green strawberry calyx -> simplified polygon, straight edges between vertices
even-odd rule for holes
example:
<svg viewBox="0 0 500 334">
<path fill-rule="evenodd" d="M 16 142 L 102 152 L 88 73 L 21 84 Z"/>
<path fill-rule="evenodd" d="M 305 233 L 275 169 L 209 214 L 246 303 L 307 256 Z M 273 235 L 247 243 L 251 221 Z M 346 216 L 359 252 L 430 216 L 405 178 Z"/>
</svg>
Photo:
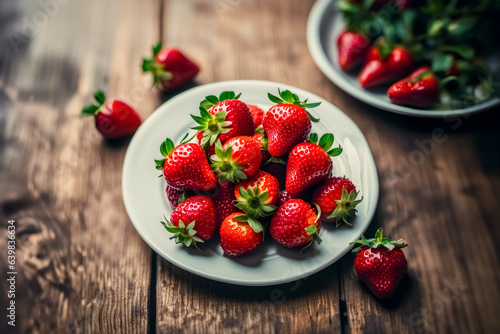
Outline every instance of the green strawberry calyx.
<svg viewBox="0 0 500 334">
<path fill-rule="evenodd" d="M 94 97 L 97 103 L 98 104 L 93 104 L 87 105 L 83 107 L 81 112 L 80 117 L 84 117 L 92 115 L 97 115 L 100 111 L 104 105 L 106 100 L 104 92 L 102 90 L 98 90 L 94 93 Z"/>
<path fill-rule="evenodd" d="M 240 222 L 243 222 L 248 223 L 248 224 L 252 230 L 256 233 L 260 233 L 261 231 L 264 235 L 264 229 L 261 223 L 255 219 L 253 218 L 251 218 L 246 215 L 242 214 L 235 217 L 233 218 L 236 220 Z"/>
<path fill-rule="evenodd" d="M 256 219 L 260 217 L 265 217 L 270 215 L 277 209 L 277 205 L 267 204 L 269 192 L 265 191 L 261 192 L 261 189 L 257 187 L 255 189 L 250 187 L 247 189 L 241 186 L 239 188 L 239 193 L 241 197 L 234 201 L 234 205 L 241 210 L 244 211 L 247 216 L 251 218 Z"/>
<path fill-rule="evenodd" d="M 318 123 L 321 120 L 312 116 L 306 109 L 314 108 L 320 105 L 321 102 L 312 103 L 308 103 L 308 99 L 301 102 L 299 96 L 295 94 L 288 90 L 281 91 L 278 87 L 279 98 L 276 96 L 268 92 L 268 97 L 272 102 L 280 104 L 283 103 L 297 105 L 304 109 L 308 115 L 312 122 Z"/>
<path fill-rule="evenodd" d="M 321 137 L 318 142 L 318 135 L 315 133 L 311 133 L 309 137 L 308 141 L 321 147 L 329 156 L 333 157 L 338 156 L 342 153 L 343 149 L 339 144 L 339 146 L 335 148 L 331 148 L 334 142 L 334 135 L 330 133 L 323 134 L 322 137 Z"/>
<path fill-rule="evenodd" d="M 153 58 L 144 58 L 142 65 L 142 72 L 148 72 L 152 73 L 153 77 L 153 85 L 161 84 L 162 81 L 167 81 L 172 79 L 173 75 L 170 71 L 166 71 L 163 64 L 161 64 L 156 61 L 156 57 L 160 51 L 162 47 L 161 41 L 152 48 L 153 52 Z"/>
<path fill-rule="evenodd" d="M 334 210 L 325 218 L 330 219 L 335 219 L 336 225 L 338 228 L 342 222 L 346 223 L 348 225 L 353 225 L 347 220 L 355 217 L 357 212 L 356 206 L 363 200 L 363 196 L 358 200 L 356 199 L 359 193 L 354 190 L 349 193 L 344 186 L 342 190 L 341 200 L 335 200 L 336 206 Z"/>
<path fill-rule="evenodd" d="M 237 99 L 241 96 L 241 93 L 237 94 L 231 91 L 224 91 L 219 96 L 211 95 L 205 97 L 205 100 L 201 101 L 199 106 L 200 116 L 192 115 L 191 116 L 198 125 L 190 129 L 201 131 L 203 132 L 203 138 L 200 145 L 205 148 L 207 144 L 212 145 L 214 144 L 220 134 L 228 133 L 230 130 L 229 126 L 233 123 L 225 120 L 227 113 L 224 111 L 217 113 L 215 116 L 209 113 L 208 110 L 219 103 L 226 100 Z"/>
<path fill-rule="evenodd" d="M 187 225 L 182 221 L 180 219 L 177 226 L 174 225 L 164 217 L 166 222 L 161 221 L 161 223 L 165 228 L 169 232 L 174 234 L 168 239 L 175 239 L 176 244 L 183 243 L 187 247 L 194 245 L 197 249 L 197 243 L 205 243 L 202 239 L 196 235 L 197 231 L 194 229 L 195 225 L 195 221 L 193 221 Z"/>
<path fill-rule="evenodd" d="M 402 239 L 395 240 L 388 238 L 383 238 L 383 229 L 379 228 L 376 233 L 374 238 L 370 239 L 366 239 L 363 234 L 360 237 L 360 239 L 350 243 L 350 245 L 356 244 L 360 244 L 362 245 L 352 250 L 352 252 L 356 252 L 361 251 L 362 247 L 367 246 L 371 248 L 377 248 L 381 245 L 390 251 L 396 247 L 403 248 L 407 246 L 406 240 Z"/>
<path fill-rule="evenodd" d="M 210 157 L 212 164 L 212 168 L 214 172 L 219 174 L 220 182 L 228 180 L 233 183 L 237 183 L 241 180 L 247 179 L 247 176 L 242 170 L 245 166 L 235 161 L 232 156 L 232 148 L 233 147 L 229 146 L 224 150 L 221 143 L 218 139 L 215 145 L 215 154 Z"/>
</svg>

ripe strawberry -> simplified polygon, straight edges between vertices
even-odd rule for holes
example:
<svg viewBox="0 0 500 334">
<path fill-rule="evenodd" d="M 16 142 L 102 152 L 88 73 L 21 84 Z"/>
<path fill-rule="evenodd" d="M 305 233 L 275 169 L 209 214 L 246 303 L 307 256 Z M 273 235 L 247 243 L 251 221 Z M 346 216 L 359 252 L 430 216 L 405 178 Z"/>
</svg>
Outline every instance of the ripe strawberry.
<svg viewBox="0 0 500 334">
<path fill-rule="evenodd" d="M 413 68 L 414 60 L 410 53 L 403 48 L 397 47 L 393 49 L 384 45 L 380 45 L 378 46 L 373 46 L 371 50 L 368 52 L 367 61 L 358 78 L 359 82 L 363 88 L 367 89 L 376 86 L 384 84 L 391 84 L 407 75 Z"/>
<path fill-rule="evenodd" d="M 279 185 L 278 180 L 270 174 L 259 170 L 256 174 L 246 180 L 242 181 L 236 185 L 234 193 L 236 199 L 235 203 L 236 207 L 243 211 L 249 218 L 256 219 L 270 215 L 278 208 L 274 205 L 278 199 Z"/>
<path fill-rule="evenodd" d="M 213 199 L 216 208 L 217 216 L 218 227 L 226 217 L 233 213 L 238 212 L 238 210 L 234 204 L 235 197 L 234 192 L 235 188 L 234 184 L 227 180 L 221 183 L 219 178 L 218 180 L 217 185 L 217 192 Z"/>
<path fill-rule="evenodd" d="M 439 98 L 439 84 L 430 67 L 421 67 L 412 73 L 410 76 L 395 83 L 390 87 L 387 93 L 389 98 L 393 103 L 418 108 L 431 108 Z"/>
<path fill-rule="evenodd" d="M 347 31 L 343 31 L 339 36 L 337 41 L 338 51 L 339 66 L 345 71 L 349 71 L 353 69 L 357 66 L 361 64 L 364 58 L 366 53 L 369 49 L 371 45 L 370 39 L 360 34 L 353 32 Z"/>
<path fill-rule="evenodd" d="M 230 214 L 223 222 L 220 229 L 221 247 L 226 255 L 232 257 L 240 256 L 254 250 L 262 243 L 264 236 L 262 225 L 258 224 L 255 225 L 249 222 L 246 216 L 240 212 Z"/>
<path fill-rule="evenodd" d="M 280 97 L 276 97 L 268 92 L 268 96 L 271 101 L 278 104 L 270 108 L 263 118 L 263 128 L 268 138 L 268 149 L 272 156 L 279 157 L 285 155 L 297 144 L 305 140 L 310 132 L 311 128 L 311 120 L 316 123 L 320 120 L 311 116 L 304 108 L 314 108 L 321 103 L 307 103 L 307 100 L 300 102 L 298 96 L 292 93 L 288 89 L 282 92 L 278 89 Z"/>
<path fill-rule="evenodd" d="M 379 299 L 388 299 L 394 294 L 407 269 L 407 260 L 401 248 L 407 247 L 406 241 L 400 239 L 396 241 L 382 237 L 382 227 L 376 233 L 374 239 L 366 239 L 362 234 L 360 239 L 350 244 L 360 243 L 362 245 L 353 250 L 353 252 L 358 252 L 354 263 L 354 267 L 356 272 L 360 278 Z"/>
<path fill-rule="evenodd" d="M 269 162 L 262 167 L 261 168 L 262 170 L 267 172 L 277 178 L 278 181 L 280 186 L 280 189 L 285 189 L 286 175 L 286 171 L 287 167 L 286 162 L 280 159 L 276 161 L 274 157 Z"/>
<path fill-rule="evenodd" d="M 261 163 L 261 150 L 259 145 L 252 137 L 244 136 L 238 136 L 230 139 L 222 146 L 219 139 L 215 145 L 215 155 L 211 156 L 212 166 L 213 170 L 218 173 L 222 183 L 226 180 L 236 183 L 253 175 L 258 171 Z"/>
<path fill-rule="evenodd" d="M 264 115 L 264 111 L 260 108 L 258 106 L 247 104 L 248 107 L 253 117 L 254 123 L 254 124 L 256 128 L 262 124 L 263 119 Z"/>
<path fill-rule="evenodd" d="M 337 227 L 343 222 L 349 225 L 351 225 L 348 221 L 349 218 L 353 218 L 356 214 L 356 206 L 364 199 L 356 200 L 358 193 L 353 183 L 345 177 L 332 177 L 321 184 L 313 193 L 311 201 L 319 206 L 321 210 L 321 219 L 325 222 L 336 222 Z"/>
<path fill-rule="evenodd" d="M 252 136 L 252 138 L 260 145 L 262 157 L 261 162 L 261 167 L 266 164 L 267 161 L 272 157 L 268 150 L 267 143 L 267 137 L 262 133 L 257 133 Z M 259 128 L 262 129 L 262 128 L 263 127 Z"/>
<path fill-rule="evenodd" d="M 321 244 L 321 240 L 318 234 L 321 227 L 321 221 L 317 219 L 320 217 L 309 204 L 300 199 L 293 199 L 280 206 L 271 220 L 270 231 L 271 236 L 278 242 L 286 247 L 293 247 L 302 246 L 308 244 L 312 244 L 313 240 Z"/>
<path fill-rule="evenodd" d="M 213 145 L 218 138 L 223 144 L 232 137 L 241 136 L 252 136 L 255 132 L 255 127 L 253 117 L 247 105 L 238 99 L 241 94 L 235 95 L 234 92 L 226 91 L 221 93 L 219 97 L 212 95 L 207 96 L 200 104 L 200 116 L 190 115 L 198 125 L 192 128 L 203 132 L 202 146 Z"/>
<path fill-rule="evenodd" d="M 116 139 L 131 135 L 136 131 L 141 124 L 141 119 L 137 112 L 131 107 L 122 101 L 116 100 L 105 104 L 105 95 L 101 90 L 97 90 L 94 94 L 94 97 L 98 103 L 98 105 L 88 105 L 83 108 L 81 113 L 81 117 L 93 115 L 95 116 L 95 125 L 98 131 L 107 139 Z"/>
<path fill-rule="evenodd" d="M 278 195 L 278 199 L 277 206 L 279 207 L 285 203 L 292 199 L 304 199 L 302 195 L 302 194 L 297 195 L 293 195 L 289 193 L 285 190 L 281 190 Z"/>
<path fill-rule="evenodd" d="M 216 184 L 216 180 L 215 175 L 211 169 L 204 151 L 200 145 L 193 143 L 182 143 L 175 148 L 171 140 L 167 138 L 160 146 L 160 152 L 166 159 L 155 160 L 156 165 L 156 169 L 163 171 L 167 184 L 175 188 L 198 191 L 203 191 L 212 189 Z"/>
<path fill-rule="evenodd" d="M 198 73 L 200 69 L 198 65 L 188 58 L 180 51 L 174 48 L 162 48 L 162 44 L 160 43 L 153 47 L 153 58 L 147 58 L 143 59 L 142 68 L 143 72 L 150 72 L 153 74 L 154 84 L 160 86 L 165 91 L 172 91 L 191 81 Z"/>
<path fill-rule="evenodd" d="M 198 242 L 202 243 L 208 240 L 213 236 L 216 229 L 216 213 L 214 203 L 208 196 L 202 195 L 196 195 L 185 200 L 175 209 L 171 216 L 170 221 L 161 222 L 164 227 L 170 232 L 174 234 L 170 239 L 175 239 L 175 243 L 183 243 L 188 247 L 194 245 Z"/>
<path fill-rule="evenodd" d="M 341 147 L 330 149 L 334 141 L 334 136 L 328 133 L 323 135 L 318 143 L 318 135 L 314 133 L 310 135 L 309 142 L 300 143 L 293 148 L 289 155 L 286 174 L 286 191 L 292 194 L 298 194 L 304 191 L 308 188 L 328 178 L 332 171 L 333 165 L 331 157 L 340 155 L 342 151 Z"/>
<path fill-rule="evenodd" d="M 175 188 L 167 184 L 166 189 L 167 198 L 170 204 L 175 208 L 183 201 L 192 194 L 185 190 Z"/>
</svg>

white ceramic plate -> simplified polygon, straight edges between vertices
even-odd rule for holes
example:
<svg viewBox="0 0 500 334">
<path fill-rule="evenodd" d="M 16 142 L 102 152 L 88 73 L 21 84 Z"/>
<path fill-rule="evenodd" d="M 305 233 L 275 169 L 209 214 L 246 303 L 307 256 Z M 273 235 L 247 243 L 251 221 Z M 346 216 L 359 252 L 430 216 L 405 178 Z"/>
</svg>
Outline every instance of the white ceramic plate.
<svg viewBox="0 0 500 334">
<path fill-rule="evenodd" d="M 379 188 L 376 168 L 368 144 L 358 127 L 340 110 L 322 98 L 301 89 L 278 83 L 263 81 L 229 81 L 198 86 L 171 99 L 157 109 L 141 126 L 130 143 L 126 154 L 123 168 L 122 183 L 124 204 L 131 220 L 141 237 L 161 256 L 172 263 L 192 273 L 218 281 L 243 285 L 272 285 L 296 280 L 314 273 L 335 262 L 350 249 L 349 243 L 355 240 L 365 231 L 373 217 L 378 200 Z M 345 175 L 354 182 L 364 199 L 358 207 L 358 214 L 351 227 L 323 226 L 320 236 L 323 240 L 322 245 L 314 245 L 301 254 L 298 249 L 287 249 L 274 242 L 269 235 L 261 246 L 253 253 L 234 259 L 223 256 L 218 236 L 200 246 L 202 252 L 192 248 L 187 248 L 168 239 L 170 235 L 160 223 L 164 215 L 169 218 L 172 212 L 165 195 L 165 180 L 157 176 L 162 173 L 155 169 L 154 159 L 160 158 L 159 146 L 168 136 L 177 144 L 193 124 L 190 114 L 198 114 L 199 103 L 206 96 L 228 90 L 242 92 L 241 101 L 257 105 L 267 110 L 273 103 L 267 99 L 267 92 L 277 93 L 278 88 L 289 89 L 302 99 L 309 98 L 310 102 L 322 101 L 321 105 L 312 110 L 313 115 L 321 117 L 321 122 L 313 125 L 313 130 L 319 134 L 330 132 L 335 135 L 335 144 L 340 144 L 345 151 L 338 157 L 334 158 L 334 174 Z"/>
<path fill-rule="evenodd" d="M 308 45 L 311 55 L 322 72 L 335 84 L 347 93 L 360 100 L 373 106 L 393 112 L 403 114 L 424 117 L 446 117 L 456 115 L 464 115 L 482 111 L 500 104 L 500 98 L 492 98 L 482 103 L 460 109 L 448 110 L 426 110 L 416 109 L 398 105 L 391 103 L 386 93 L 387 89 L 382 88 L 368 91 L 363 89 L 359 84 L 357 80 L 357 71 L 346 73 L 338 67 L 337 38 L 344 28 L 342 21 L 342 15 L 335 9 L 335 1 L 327 0 L 318 0 L 313 7 L 309 16 L 307 27 L 307 39 Z"/>
</svg>

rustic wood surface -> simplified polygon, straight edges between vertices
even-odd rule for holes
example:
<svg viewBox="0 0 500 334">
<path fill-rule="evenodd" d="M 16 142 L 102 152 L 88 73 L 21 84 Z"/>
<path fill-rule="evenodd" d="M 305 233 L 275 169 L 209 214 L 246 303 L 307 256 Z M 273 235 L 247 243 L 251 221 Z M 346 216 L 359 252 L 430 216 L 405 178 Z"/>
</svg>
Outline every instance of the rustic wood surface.
<svg viewBox="0 0 500 334">
<path fill-rule="evenodd" d="M 305 35 L 307 18 L 314 1 L 219 0 L 215 1 L 51 0 L 41 2 L 0 0 L 0 274 L 0 333 L 320 333 L 500 333 L 500 246 L 500 192 L 500 108 L 467 117 L 419 119 L 393 114 L 365 105 L 340 90 L 319 71 L 308 52 Z M 150 78 L 139 71 L 140 60 L 158 40 L 181 48 L 202 66 L 198 84 L 235 79 L 260 79 L 287 83 L 314 92 L 338 106 L 361 128 L 373 152 L 381 188 L 377 212 L 367 234 L 373 234 L 380 225 L 393 236 L 404 237 L 411 246 L 405 249 L 410 269 L 397 296 L 388 302 L 378 302 L 356 278 L 352 265 L 354 257 L 351 253 L 325 270 L 297 282 L 269 287 L 241 287 L 207 280 L 184 271 L 157 256 L 138 235 L 124 210 L 121 193 L 121 171 L 128 140 L 112 143 L 100 139 L 91 120 L 78 118 L 81 106 L 90 102 L 94 88 L 103 88 L 110 97 L 121 98 L 134 105 L 145 119 L 163 102 L 172 97 L 150 89 Z M 16 328 L 7 325 L 7 220 L 16 220 Z"/>
</svg>

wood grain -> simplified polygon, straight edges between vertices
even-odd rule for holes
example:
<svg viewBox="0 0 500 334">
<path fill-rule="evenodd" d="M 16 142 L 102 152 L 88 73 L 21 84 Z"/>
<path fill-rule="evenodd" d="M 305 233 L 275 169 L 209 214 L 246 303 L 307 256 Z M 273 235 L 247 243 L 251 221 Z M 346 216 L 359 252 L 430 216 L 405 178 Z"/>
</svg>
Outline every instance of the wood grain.
<svg viewBox="0 0 500 334">
<path fill-rule="evenodd" d="M 136 233 L 125 212 L 121 195 L 121 170 L 127 141 L 112 144 L 102 140 L 95 130 L 92 119 L 79 119 L 79 111 L 84 104 L 90 103 L 94 88 L 103 88 L 110 98 L 122 97 L 137 108 L 144 118 L 157 106 L 157 99 L 139 69 L 141 56 L 150 53 L 150 46 L 159 38 L 158 17 L 159 2 L 150 1 L 144 4 L 132 1 L 73 1 L 59 7 L 58 12 L 39 28 L 26 46 L 2 65 L 3 109 L 6 131 L 2 131 L 2 192 L 0 196 L 2 245 L 5 237 L 7 219 L 16 219 L 18 240 L 17 319 L 16 333 L 75 333 L 146 332 L 148 327 L 148 303 L 152 252 Z M 30 19 L 42 9 L 35 4 L 23 16 Z M 2 310 L 5 305 L 5 283 L 2 279 Z M 12 330 L 2 319 L 2 333 Z M 1 272 L 6 271 L 2 260 Z M 139 19 L 142 25 L 134 24 Z"/>
</svg>

